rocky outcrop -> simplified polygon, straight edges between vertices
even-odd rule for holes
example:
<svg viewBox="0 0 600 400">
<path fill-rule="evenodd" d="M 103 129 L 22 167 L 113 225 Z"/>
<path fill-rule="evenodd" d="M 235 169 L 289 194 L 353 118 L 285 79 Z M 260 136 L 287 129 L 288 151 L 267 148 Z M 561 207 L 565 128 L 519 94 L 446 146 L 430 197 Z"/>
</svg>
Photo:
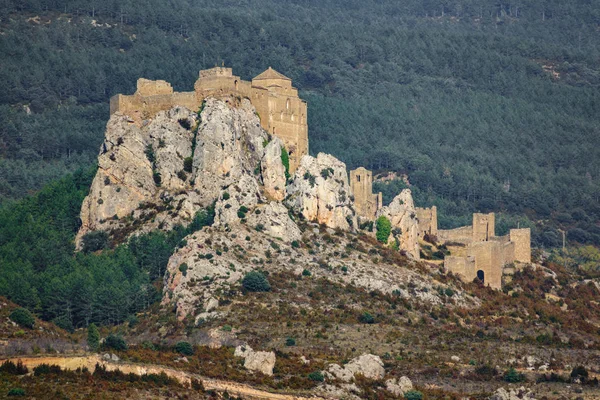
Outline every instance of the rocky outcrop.
<svg viewBox="0 0 600 400">
<path fill-rule="evenodd" d="M 385 371 L 382 360 L 377 356 L 370 354 L 365 354 L 353 359 L 343 367 L 337 364 L 330 364 L 325 374 L 331 379 L 336 379 L 345 382 L 350 382 L 358 373 L 369 379 L 381 379 L 385 376 Z"/>
<path fill-rule="evenodd" d="M 414 259 L 420 259 L 420 250 L 418 242 L 418 223 L 416 211 L 410 189 L 404 189 L 399 195 L 395 197 L 391 203 L 387 206 L 382 207 L 377 213 L 377 218 L 383 216 L 390 220 L 392 228 L 392 233 L 389 238 L 390 245 L 398 240 L 400 250 L 403 250 Z"/>
<path fill-rule="evenodd" d="M 287 243 L 293 242 L 301 239 L 302 233 L 294 221 L 290 218 L 288 209 L 283 204 L 275 202 L 269 202 L 267 205 L 257 207 L 248 218 L 248 223 L 252 226 L 266 233 L 272 237 L 280 239 Z"/>
<path fill-rule="evenodd" d="M 413 383 L 407 376 L 403 376 L 399 379 L 395 379 L 397 378 L 390 379 L 385 382 L 386 388 L 389 392 L 399 397 L 403 397 L 406 392 L 413 390 Z"/>
<path fill-rule="evenodd" d="M 498 388 L 494 394 L 487 399 L 492 400 L 535 400 L 533 393 L 524 387 L 516 389 L 510 389 L 508 390 L 504 388 Z"/>
<path fill-rule="evenodd" d="M 319 153 L 317 157 L 305 156 L 301 159 L 301 163 L 294 175 L 292 183 L 287 188 L 288 198 L 286 202 L 289 206 L 299 212 L 308 220 L 323 224 L 331 228 L 339 228 L 345 230 L 353 230 L 356 226 L 356 217 L 352 206 L 351 193 L 345 164 L 329 154 Z"/>
<path fill-rule="evenodd" d="M 82 226 L 77 236 L 77 244 L 86 233 L 97 230 L 104 230 L 121 239 L 136 231 L 148 231 L 154 229 L 170 229 L 177 224 L 188 224 L 199 209 L 209 206 L 234 184 L 241 189 L 242 197 L 237 199 L 244 204 L 243 194 L 252 192 L 253 198 L 246 198 L 254 205 L 258 199 L 258 176 L 264 153 L 263 145 L 269 136 L 261 127 L 254 109 L 248 100 L 244 99 L 234 107 L 224 100 L 206 99 L 201 117 L 186 108 L 176 107 L 168 111 L 161 111 L 151 121 L 146 121 L 140 126 L 127 116 L 117 113 L 113 114 L 109 120 L 98 160 L 99 167 L 89 193 L 82 205 L 81 214 Z M 270 159 L 269 178 L 275 182 L 275 160 Z M 232 213 L 225 213 L 222 222 L 226 223 L 238 213 L 236 208 Z"/>
<path fill-rule="evenodd" d="M 261 163 L 262 179 L 263 179 L 264 191 L 267 197 L 273 200 L 280 201 L 284 200 L 286 193 L 286 182 L 285 167 L 282 162 L 281 153 L 284 146 L 283 142 L 278 138 L 273 138 L 273 140 L 267 144 Z"/>
<path fill-rule="evenodd" d="M 257 371 L 269 376 L 273 376 L 273 370 L 276 360 L 276 356 L 274 352 L 254 351 L 249 345 L 242 345 L 235 348 L 234 356 L 244 358 L 244 367 L 251 371 Z"/>
</svg>

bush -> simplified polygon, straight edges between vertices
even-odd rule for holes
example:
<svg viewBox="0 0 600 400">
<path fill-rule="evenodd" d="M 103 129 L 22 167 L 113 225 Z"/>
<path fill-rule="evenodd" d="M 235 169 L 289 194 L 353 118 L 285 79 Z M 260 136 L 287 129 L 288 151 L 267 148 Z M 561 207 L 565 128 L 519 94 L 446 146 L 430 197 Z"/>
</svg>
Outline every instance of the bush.
<svg viewBox="0 0 600 400">
<path fill-rule="evenodd" d="M 242 281 L 242 284 L 245 289 L 251 292 L 263 292 L 270 291 L 271 287 L 266 277 L 261 272 L 253 271 L 246 274 Z"/>
<path fill-rule="evenodd" d="M 99 230 L 100 231 L 96 231 L 90 232 L 83 236 L 82 241 L 82 252 L 87 253 L 93 252 L 104 249 L 107 247 L 109 241 L 109 237 L 107 232 Z"/>
<path fill-rule="evenodd" d="M 184 277 L 188 275 L 187 274 L 188 267 L 187 263 L 182 263 L 179 267 L 179 271 L 181 272 Z"/>
<path fill-rule="evenodd" d="M 27 309 L 23 308 L 18 308 L 11 313 L 9 317 L 12 321 L 18 324 L 19 326 L 24 327 L 31 329 L 33 328 L 35 323 L 35 319 L 31 313 Z"/>
<path fill-rule="evenodd" d="M 87 333 L 87 343 L 90 350 L 94 352 L 98 351 L 98 350 L 100 346 L 100 335 L 98 329 L 95 324 L 91 324 L 88 326 Z"/>
<path fill-rule="evenodd" d="M 25 390 L 21 388 L 13 388 L 9 390 L 8 395 L 9 396 L 25 396 Z"/>
<path fill-rule="evenodd" d="M 56 318 L 51 321 L 58 327 L 70 333 L 74 333 L 74 327 L 72 321 L 65 315 Z"/>
<path fill-rule="evenodd" d="M 312 274 L 310 270 L 306 269 L 304 269 L 302 273 L 303 276 L 311 276 Z"/>
<path fill-rule="evenodd" d="M 324 380 L 324 376 L 322 372 L 318 370 L 313 372 L 312 371 L 309 375 L 308 373 L 308 378 L 313 381 L 319 382 L 323 382 Z"/>
<path fill-rule="evenodd" d="M 0 365 L 0 372 L 12 375 L 24 375 L 28 373 L 29 372 L 27 367 L 23 365 L 22 361 L 18 360 L 17 364 L 9 360 L 6 361 Z"/>
<path fill-rule="evenodd" d="M 193 167 L 193 158 L 191 157 L 185 157 L 183 163 L 183 169 L 185 172 L 192 173 Z"/>
<path fill-rule="evenodd" d="M 128 347 L 125 341 L 122 336 L 110 334 L 104 341 L 104 345 L 107 349 L 111 349 L 119 351 L 123 351 L 127 350 Z"/>
<path fill-rule="evenodd" d="M 300 247 L 300 243 L 296 240 L 295 240 L 291 242 L 291 246 L 294 248 L 298 248 Z"/>
<path fill-rule="evenodd" d="M 289 164 L 289 155 L 285 147 L 281 147 L 281 157 L 282 163 L 285 168 L 285 172 L 286 180 L 291 178 L 291 176 L 289 172 L 290 167 Z"/>
<path fill-rule="evenodd" d="M 511 367 L 504 375 L 503 379 L 507 382 L 512 383 L 514 383 L 523 382 L 525 379 L 523 374 L 519 373 L 513 368 Z"/>
<path fill-rule="evenodd" d="M 404 395 L 404 398 L 407 400 L 422 400 L 423 398 L 423 394 L 419 391 L 413 390 L 409 390 L 411 391 L 407 391 Z"/>
<path fill-rule="evenodd" d="M 286 340 L 285 345 L 289 347 L 297 345 L 296 344 L 296 342 L 294 338 L 288 337 Z"/>
<path fill-rule="evenodd" d="M 359 316 L 358 319 L 361 323 L 367 324 L 371 324 L 375 323 L 375 319 L 369 312 L 365 312 Z"/>
<path fill-rule="evenodd" d="M 181 171 L 178 171 L 177 175 L 180 180 L 185 181 L 187 180 L 187 176 L 185 172 L 183 170 L 179 170 Z"/>
<path fill-rule="evenodd" d="M 175 351 L 181 354 L 188 356 L 190 356 L 194 354 L 194 350 L 192 345 L 189 342 L 181 341 L 175 345 Z"/>
<path fill-rule="evenodd" d="M 33 368 L 34 376 L 40 376 L 49 374 L 53 374 L 57 375 L 61 373 L 62 372 L 61 368 L 57 365 L 51 365 L 44 363 L 43 363 Z"/>
<path fill-rule="evenodd" d="M 588 377 L 588 372 L 585 367 L 581 366 L 576 366 L 572 371 L 570 375 L 572 379 L 578 379 L 582 381 L 580 382 L 585 382 L 585 381 Z"/>
<path fill-rule="evenodd" d="M 376 230 L 377 228 L 376 236 L 377 240 L 382 243 L 387 243 L 391 232 L 391 222 L 384 216 L 380 216 L 376 222 Z"/>
</svg>

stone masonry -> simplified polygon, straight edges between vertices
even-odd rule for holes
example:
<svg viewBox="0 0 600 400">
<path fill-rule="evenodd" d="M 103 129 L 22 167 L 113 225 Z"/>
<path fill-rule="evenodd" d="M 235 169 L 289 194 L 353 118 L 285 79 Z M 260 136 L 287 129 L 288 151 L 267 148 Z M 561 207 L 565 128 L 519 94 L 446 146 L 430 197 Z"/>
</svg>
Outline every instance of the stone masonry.
<svg viewBox="0 0 600 400">
<path fill-rule="evenodd" d="M 110 111 L 111 115 L 117 112 L 127 115 L 141 127 L 143 121 L 153 118 L 159 111 L 168 110 L 175 106 L 182 106 L 194 111 L 198 110 L 206 98 L 211 97 L 222 99 L 249 98 L 259 116 L 261 125 L 266 131 L 282 140 L 289 154 L 290 164 L 290 172 L 293 173 L 299 165 L 302 157 L 308 153 L 307 103 L 299 98 L 297 89 L 293 87 L 290 79 L 269 67 L 266 71 L 253 78 L 251 82 L 245 81 L 234 75 L 231 68 L 217 67 L 200 71 L 192 92 L 175 92 L 169 82 L 160 80 L 154 81 L 140 78 L 137 83 L 137 91 L 132 95 L 117 94 L 110 99 Z"/>
<path fill-rule="evenodd" d="M 354 196 L 354 204 L 357 215 L 369 220 L 373 220 L 377 212 L 382 206 L 382 194 L 381 192 L 377 194 L 372 193 L 372 172 L 362 167 L 350 171 L 350 184 L 352 192 Z"/>
</svg>

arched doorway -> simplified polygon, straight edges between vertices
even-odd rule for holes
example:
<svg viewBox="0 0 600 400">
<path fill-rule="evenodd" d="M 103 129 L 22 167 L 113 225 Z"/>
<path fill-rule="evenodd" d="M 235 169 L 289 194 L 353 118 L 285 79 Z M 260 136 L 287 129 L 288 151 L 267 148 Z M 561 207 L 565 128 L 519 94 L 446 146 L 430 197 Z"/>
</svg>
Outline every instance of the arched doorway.
<svg viewBox="0 0 600 400">
<path fill-rule="evenodd" d="M 478 270 L 477 273 L 477 278 L 483 283 L 485 283 L 485 275 L 483 270 Z"/>
</svg>

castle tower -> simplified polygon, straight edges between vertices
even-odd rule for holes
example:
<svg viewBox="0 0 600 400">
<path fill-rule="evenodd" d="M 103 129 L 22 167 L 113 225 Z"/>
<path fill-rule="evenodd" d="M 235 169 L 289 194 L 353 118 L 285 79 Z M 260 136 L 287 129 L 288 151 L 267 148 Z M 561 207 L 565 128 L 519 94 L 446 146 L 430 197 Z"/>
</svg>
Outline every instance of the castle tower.
<svg viewBox="0 0 600 400">
<path fill-rule="evenodd" d="M 419 237 L 423 238 L 422 237 L 426 234 L 436 236 L 438 235 L 438 228 L 437 207 L 433 206 L 430 208 L 416 208 L 419 227 Z"/>
<path fill-rule="evenodd" d="M 382 193 L 374 194 L 372 192 L 372 172 L 362 167 L 350 171 L 350 185 L 354 198 L 355 209 L 358 215 L 369 220 L 374 220 L 377 210 L 382 207 Z"/>
<path fill-rule="evenodd" d="M 473 223 L 472 227 L 473 231 L 473 242 L 489 241 L 491 237 L 495 237 L 495 217 L 494 213 L 485 214 L 479 213 L 473 213 Z"/>
<path fill-rule="evenodd" d="M 283 141 L 289 154 L 290 166 L 290 172 L 293 173 L 299 165 L 302 157 L 308 153 L 307 103 L 299 98 L 297 89 L 293 87 L 291 79 L 269 67 L 267 70 L 252 79 L 252 87 L 254 94 L 252 101 L 261 119 L 261 124 L 269 133 L 278 137 Z"/>
</svg>

